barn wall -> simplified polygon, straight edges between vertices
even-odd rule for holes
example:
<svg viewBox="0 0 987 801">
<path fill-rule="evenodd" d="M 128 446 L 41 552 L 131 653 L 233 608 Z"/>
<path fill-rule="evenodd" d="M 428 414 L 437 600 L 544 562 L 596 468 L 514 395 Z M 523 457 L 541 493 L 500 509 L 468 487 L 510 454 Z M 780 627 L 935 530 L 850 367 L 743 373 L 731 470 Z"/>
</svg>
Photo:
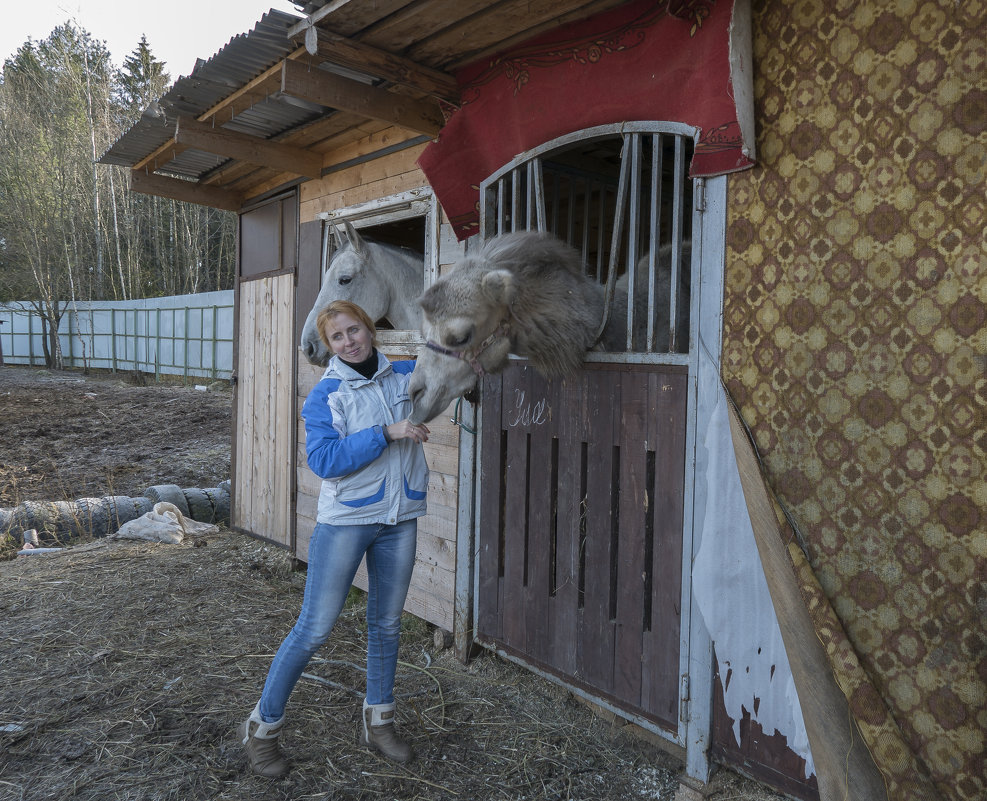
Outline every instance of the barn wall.
<svg viewBox="0 0 987 801">
<path fill-rule="evenodd" d="M 987 517 L 987 376 L 987 262 L 985 188 L 987 73 L 982 4 L 939 2 L 791 3 L 771 0 L 755 4 L 753 24 L 758 166 L 730 178 L 722 375 L 757 443 L 773 487 L 805 543 L 804 593 L 866 739 L 895 799 L 941 797 L 965 801 L 987 797 L 982 763 L 987 717 L 983 615 Z"/>
<path fill-rule="evenodd" d="M 457 514 L 459 429 L 448 421 L 451 415 L 444 415 L 430 424 L 431 436 L 424 450 L 431 474 L 428 498 L 428 514 L 420 520 L 417 562 L 406 606 L 407 611 L 448 630 L 452 631 L 455 587 L 456 528 Z M 300 191 L 302 224 L 314 219 L 321 212 L 335 210 L 426 186 L 427 182 L 415 163 L 422 147 L 418 145 L 363 162 L 302 185 Z M 309 391 L 318 381 L 323 371 L 299 357 L 297 392 L 298 436 L 296 460 L 298 492 L 296 497 L 297 555 L 304 560 L 315 521 L 320 481 L 307 467 L 304 440 L 304 424 L 300 417 L 301 407 Z M 386 129 L 352 145 L 334 155 L 334 161 L 358 160 L 362 156 L 399 143 L 403 136 L 394 129 Z M 462 252 L 447 222 L 443 221 L 439 259 L 442 264 L 452 263 Z M 355 582 L 357 586 L 367 589 L 365 567 L 361 566 Z M 391 359 L 409 358 L 389 353 Z M 297 310 L 304 317 L 308 308 Z"/>
</svg>

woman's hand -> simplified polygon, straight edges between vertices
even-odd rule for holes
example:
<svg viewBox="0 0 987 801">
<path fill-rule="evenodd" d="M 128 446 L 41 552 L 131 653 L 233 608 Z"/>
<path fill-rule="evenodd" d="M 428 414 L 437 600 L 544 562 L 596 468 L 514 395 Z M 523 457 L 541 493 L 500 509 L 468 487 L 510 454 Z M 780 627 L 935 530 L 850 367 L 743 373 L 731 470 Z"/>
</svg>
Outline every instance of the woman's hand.
<svg viewBox="0 0 987 801">
<path fill-rule="evenodd" d="M 388 437 L 391 441 L 407 438 L 419 443 L 427 442 L 430 431 L 424 424 L 412 424 L 407 418 L 386 427 Z"/>
</svg>

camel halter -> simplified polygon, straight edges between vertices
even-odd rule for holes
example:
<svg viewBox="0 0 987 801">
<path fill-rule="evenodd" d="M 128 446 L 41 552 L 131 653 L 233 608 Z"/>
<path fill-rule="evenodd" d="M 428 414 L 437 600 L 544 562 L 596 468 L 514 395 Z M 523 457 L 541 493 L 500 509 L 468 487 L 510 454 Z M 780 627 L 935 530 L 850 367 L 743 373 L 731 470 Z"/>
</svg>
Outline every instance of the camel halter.
<svg viewBox="0 0 987 801">
<path fill-rule="evenodd" d="M 458 350 L 447 348 L 431 340 L 426 341 L 425 346 L 431 350 L 467 362 L 471 367 L 476 375 L 481 378 L 485 376 L 486 372 L 478 360 L 482 354 L 495 340 L 508 334 L 509 328 L 505 320 L 495 330 L 474 349 Z"/>
</svg>

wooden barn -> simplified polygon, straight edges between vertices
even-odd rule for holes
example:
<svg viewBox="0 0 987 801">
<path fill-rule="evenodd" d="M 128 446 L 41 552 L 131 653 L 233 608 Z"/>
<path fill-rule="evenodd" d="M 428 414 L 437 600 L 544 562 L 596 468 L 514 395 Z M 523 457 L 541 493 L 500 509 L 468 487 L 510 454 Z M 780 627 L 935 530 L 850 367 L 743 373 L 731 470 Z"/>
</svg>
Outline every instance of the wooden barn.
<svg viewBox="0 0 987 801">
<path fill-rule="evenodd" d="M 301 403 L 322 372 L 299 349 L 301 331 L 333 254 L 333 230 L 347 222 L 368 239 L 410 248 L 421 256 L 423 287 L 492 235 L 518 229 L 547 230 L 578 248 L 595 278 L 648 282 L 648 312 L 630 320 L 625 350 L 589 351 L 578 374 L 549 382 L 519 358 L 434 422 L 427 452 L 432 477 L 408 611 L 454 633 L 461 659 L 483 646 L 654 733 L 684 759 L 698 795 L 714 763 L 729 764 L 797 798 L 974 801 L 986 797 L 987 657 L 984 629 L 987 546 L 987 37 L 987 12 L 980 3 L 703 0 L 331 0 L 298 4 L 299 17 L 272 11 L 160 97 L 164 118 L 146 115 L 100 159 L 132 168 L 132 190 L 233 210 L 239 214 L 233 525 L 305 558 L 320 485 L 305 464 Z M 393 357 L 415 357 L 423 343 L 418 330 L 382 329 L 383 350 Z"/>
</svg>

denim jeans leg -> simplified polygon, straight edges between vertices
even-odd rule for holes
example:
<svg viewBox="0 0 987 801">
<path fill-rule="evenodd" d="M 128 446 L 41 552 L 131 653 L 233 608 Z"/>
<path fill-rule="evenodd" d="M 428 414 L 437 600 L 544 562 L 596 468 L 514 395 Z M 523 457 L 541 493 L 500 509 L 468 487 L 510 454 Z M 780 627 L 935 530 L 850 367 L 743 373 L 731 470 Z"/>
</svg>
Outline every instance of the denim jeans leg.
<svg viewBox="0 0 987 801">
<path fill-rule="evenodd" d="M 320 523 L 315 526 L 309 546 L 306 582 L 301 612 L 296 623 L 281 645 L 271 665 L 260 701 L 260 716 L 267 722 L 275 722 L 283 716 L 287 701 L 298 679 L 313 655 L 327 639 L 344 604 L 355 574 L 366 550 L 379 529 L 377 525 L 355 526 L 335 526 Z"/>
<path fill-rule="evenodd" d="M 413 519 L 394 525 L 382 526 L 379 534 L 367 552 L 367 560 L 369 587 L 367 611 L 368 639 L 367 672 L 367 702 L 371 704 L 386 704 L 394 701 L 393 693 L 399 642 L 401 617 L 415 562 L 417 539 L 417 520 Z"/>
</svg>

